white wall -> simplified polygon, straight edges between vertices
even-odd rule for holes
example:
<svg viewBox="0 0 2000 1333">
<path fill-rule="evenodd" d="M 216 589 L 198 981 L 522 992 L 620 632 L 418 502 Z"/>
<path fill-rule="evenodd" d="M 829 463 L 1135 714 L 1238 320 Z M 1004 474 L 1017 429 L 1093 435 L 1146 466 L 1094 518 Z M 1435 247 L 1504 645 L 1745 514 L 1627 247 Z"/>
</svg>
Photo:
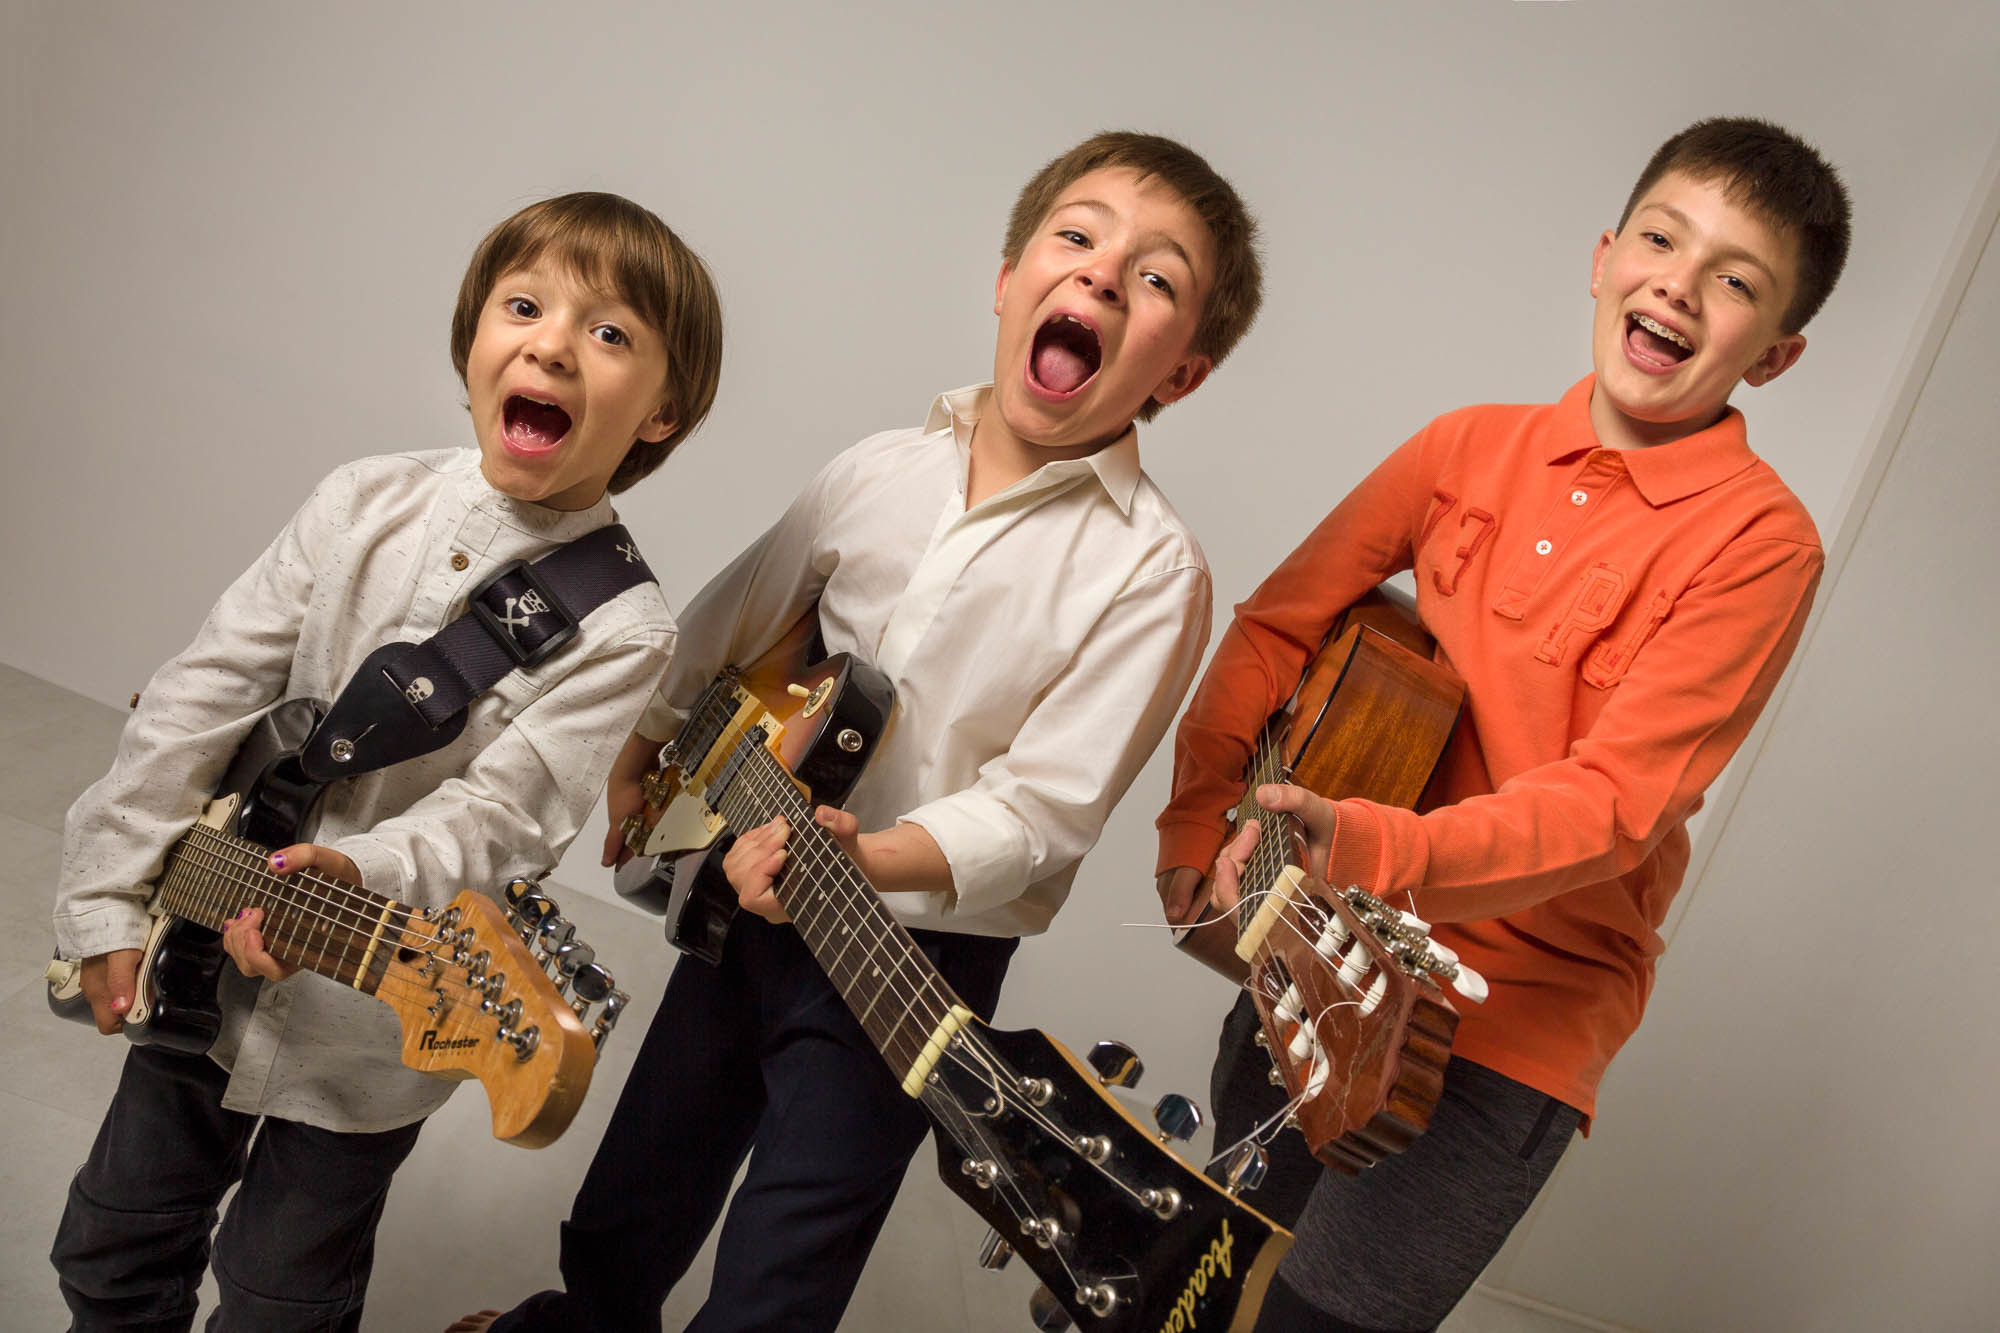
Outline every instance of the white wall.
<svg viewBox="0 0 2000 1333">
<path fill-rule="evenodd" d="M 1856 199 L 1856 255 L 1798 370 L 1745 399 L 1756 445 L 1798 489 L 1827 533 L 2000 123 L 2000 27 L 1980 0 L 1864 5 L 1379 4 L 1216 7 L 1196 4 L 796 5 L 66 5 L 7 2 L 0 224 L 0 434 L 9 480 L 0 544 L 0 658 L 99 698 L 121 700 L 186 639 L 208 603 L 327 468 L 351 455 L 468 441 L 445 351 L 449 308 L 466 256 L 485 227 L 531 198 L 571 188 L 618 189 L 660 211 L 712 261 L 724 290 L 730 341 L 721 397 L 703 433 L 620 506 L 677 603 L 766 522 L 823 458 L 868 430 L 917 420 L 931 393 L 987 375 L 998 237 L 1015 188 L 1042 161 L 1094 129 L 1129 125 L 1183 136 L 1233 179 L 1265 220 L 1267 313 L 1233 362 L 1144 434 L 1146 464 L 1204 536 L 1223 614 L 1369 465 L 1433 414 L 1470 400 L 1551 398 L 1588 369 L 1588 253 L 1656 142 L 1701 114 L 1758 113 L 1800 128 L 1842 166 Z M 1152 920 L 1150 818 L 1165 796 L 1164 754 L 1114 818 L 1054 933 L 1018 961 L 1003 1016 L 1083 1044 L 1103 1030 L 1133 1037 L 1156 1071 L 1150 1088 L 1203 1092 L 1211 1032 L 1226 997 L 1129 921 Z M 571 856 L 563 877 L 596 885 L 587 857 Z M 1656 1025 L 1683 1000 L 1663 989 Z"/>
<path fill-rule="evenodd" d="M 1971 1330 L 1994 1327 L 2000 1280 L 1991 1258 L 2000 1226 L 2000 1157 L 1991 1126 L 2000 1086 L 1982 983 L 2000 935 L 1989 835 L 2000 778 L 2000 712 L 1993 704 L 1993 662 L 2000 645 L 1988 572 L 1995 497 L 2000 495 L 2000 383 L 1991 372 L 2000 327 L 2000 169 L 1973 252 L 1985 251 L 1880 483 L 1857 518 L 1847 565 L 1823 596 L 1822 614 L 1659 978 L 1652 1014 L 1606 1083 L 1596 1141 L 1571 1153 L 1501 1281 L 1561 1305 L 1652 1330 L 1892 1328 Z"/>
</svg>

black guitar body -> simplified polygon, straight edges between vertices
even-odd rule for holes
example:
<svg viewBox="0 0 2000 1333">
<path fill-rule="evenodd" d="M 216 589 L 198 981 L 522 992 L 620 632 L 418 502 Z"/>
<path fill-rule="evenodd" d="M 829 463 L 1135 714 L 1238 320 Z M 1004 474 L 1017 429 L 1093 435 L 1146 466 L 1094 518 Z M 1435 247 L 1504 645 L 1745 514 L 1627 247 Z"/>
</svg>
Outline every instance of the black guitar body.
<svg viewBox="0 0 2000 1333">
<path fill-rule="evenodd" d="M 844 653 L 817 662 L 811 670 L 823 674 L 833 688 L 813 717 L 787 716 L 781 748 L 787 768 L 805 784 L 816 804 L 844 805 L 888 725 L 893 706 L 893 686 L 879 670 Z M 646 879 L 631 886 L 621 883 L 618 892 L 651 910 L 667 913 L 667 938 L 677 948 L 713 965 L 719 963 L 726 936 L 738 910 L 737 896 L 721 867 L 736 835 L 726 832 L 707 848 L 690 872 L 684 894 L 674 891 L 674 858 L 662 855 Z M 716 736 L 693 737 L 698 727 L 691 721 L 682 741 L 683 762 L 695 768 L 716 740 Z M 782 693 L 765 692 L 765 702 L 778 712 L 797 701 Z M 742 678 L 745 687 L 756 687 L 756 668 Z"/>
<path fill-rule="evenodd" d="M 164 917 L 149 939 L 139 972 L 143 1003 L 133 1006 L 143 1017 L 127 1019 L 121 1030 L 130 1041 L 190 1054 L 206 1054 L 220 1030 L 221 1014 L 217 991 L 227 961 L 220 934 L 180 917 Z M 260 718 L 238 752 L 216 793 L 241 797 L 230 831 L 266 847 L 281 847 L 304 840 L 312 826 L 323 787 L 305 778 L 298 765 L 298 752 L 325 711 L 318 701 L 300 699 L 283 702 Z M 88 1001 L 77 986 L 60 986 L 52 980 L 48 992 L 49 1007 L 59 1016 L 87 1023 L 94 1022 Z"/>
</svg>

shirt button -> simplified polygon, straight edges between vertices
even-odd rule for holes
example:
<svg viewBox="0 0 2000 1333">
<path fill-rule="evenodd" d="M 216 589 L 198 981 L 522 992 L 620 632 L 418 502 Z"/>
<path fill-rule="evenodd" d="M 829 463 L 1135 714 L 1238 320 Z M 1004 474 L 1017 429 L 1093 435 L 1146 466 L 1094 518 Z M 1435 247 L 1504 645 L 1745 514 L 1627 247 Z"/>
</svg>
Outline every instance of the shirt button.
<svg viewBox="0 0 2000 1333">
<path fill-rule="evenodd" d="M 451 557 L 451 566 L 456 571 L 463 571 L 469 566 L 469 558 L 462 552 L 454 552 Z"/>
<path fill-rule="evenodd" d="M 1535 548 L 1537 554 L 1545 556 L 1551 553 L 1553 546 L 1552 542 L 1546 539 L 1537 542 Z"/>
<path fill-rule="evenodd" d="M 1584 505 L 1588 499 L 1588 493 L 1583 490 L 1579 489 L 1572 492 L 1570 498 L 1573 505 L 1580 506 Z"/>
</svg>

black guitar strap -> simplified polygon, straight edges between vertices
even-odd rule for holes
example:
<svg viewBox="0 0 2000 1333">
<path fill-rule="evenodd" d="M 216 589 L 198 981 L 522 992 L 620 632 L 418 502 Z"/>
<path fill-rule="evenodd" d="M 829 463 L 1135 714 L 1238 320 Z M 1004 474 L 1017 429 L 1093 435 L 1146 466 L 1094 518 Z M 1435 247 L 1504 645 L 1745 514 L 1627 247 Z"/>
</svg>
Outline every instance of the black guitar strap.
<svg viewBox="0 0 2000 1333">
<path fill-rule="evenodd" d="M 608 600 L 654 577 L 623 525 L 609 525 L 563 545 L 531 563 L 517 560 L 503 566 L 471 592 L 466 611 L 426 641 L 386 643 L 365 658 L 298 755 L 306 777 L 321 784 L 382 768 L 441 748 L 462 733 L 470 703 L 516 668 L 532 668 L 554 655 L 574 637 L 583 619 Z"/>
</svg>

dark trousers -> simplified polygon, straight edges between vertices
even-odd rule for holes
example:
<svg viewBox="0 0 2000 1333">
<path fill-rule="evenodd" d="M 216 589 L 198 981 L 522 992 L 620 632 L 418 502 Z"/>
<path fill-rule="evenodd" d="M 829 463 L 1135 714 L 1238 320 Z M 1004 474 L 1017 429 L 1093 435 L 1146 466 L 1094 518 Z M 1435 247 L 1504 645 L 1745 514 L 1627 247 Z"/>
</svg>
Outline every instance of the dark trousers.
<svg viewBox="0 0 2000 1333">
<path fill-rule="evenodd" d="M 357 1329 L 373 1257 L 374 1237 L 392 1175 L 413 1147 L 422 1122 L 380 1134 L 342 1133 L 221 1108 L 227 1074 L 209 1059 L 134 1045 L 89 1158 L 74 1178 L 51 1254 L 77 1333 L 109 1328 L 163 1333 L 190 1329 L 221 1198 L 232 1183 L 242 1183 L 214 1240 L 213 1261 L 221 1302 L 206 1326 L 210 1333 L 325 1333 Z"/>
<path fill-rule="evenodd" d="M 750 1162 L 723 1224 L 709 1297 L 688 1329 L 799 1333 L 836 1328 L 908 1165 L 930 1124 L 916 1101 L 907 1096 L 793 928 L 743 914 L 732 925 L 719 967 L 686 957 L 677 966 L 562 1234 L 561 1268 L 567 1291 L 540 1293 L 495 1323 L 493 1333 L 527 1330 L 658 1331 L 661 1305 L 693 1260 L 721 1212 L 739 1165 Z M 916 941 L 970 1009 L 990 1020 L 1016 940 L 913 931 Z"/>
<path fill-rule="evenodd" d="M 1264 1303 L 1256 1333 L 1412 1333 L 1437 1327 L 1475 1281 L 1551 1174 L 1582 1119 L 1579 1110 L 1470 1061 L 1452 1058 L 1429 1129 L 1409 1148 L 1353 1178 L 1319 1166 L 1296 1131 L 1282 1130 L 1268 1146 L 1272 1161 L 1266 1183 L 1245 1200 L 1297 1233 Z M 1235 1141 L 1285 1105 L 1286 1093 L 1268 1082 L 1269 1057 L 1252 1043 L 1258 1022 L 1247 992 L 1226 1019 L 1212 1080 L 1217 1149 Z"/>
</svg>

